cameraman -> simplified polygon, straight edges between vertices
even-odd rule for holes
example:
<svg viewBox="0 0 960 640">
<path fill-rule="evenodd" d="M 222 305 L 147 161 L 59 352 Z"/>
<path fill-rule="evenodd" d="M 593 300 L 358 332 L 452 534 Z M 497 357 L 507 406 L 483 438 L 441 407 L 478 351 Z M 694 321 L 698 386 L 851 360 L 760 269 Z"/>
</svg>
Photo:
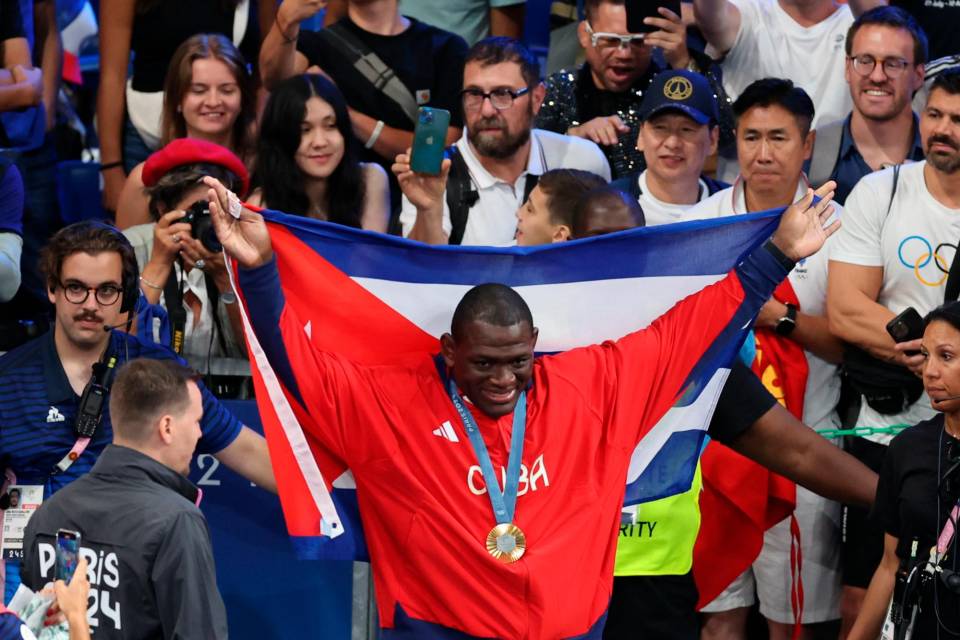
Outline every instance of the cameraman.
<svg viewBox="0 0 960 640">
<path fill-rule="evenodd" d="M 176 139 L 152 155 L 144 164 L 143 179 L 149 199 L 149 211 L 155 222 L 132 227 L 124 231 L 134 248 L 141 273 L 140 288 L 148 303 L 164 306 L 170 324 L 150 318 L 141 328 L 145 338 L 170 346 L 200 371 L 208 371 L 210 357 L 244 358 L 246 354 L 241 317 L 221 252 L 208 240 L 209 247 L 198 236 L 210 218 L 204 220 L 206 188 L 201 181 L 203 176 L 211 174 L 242 194 L 246 191 L 249 179 L 242 161 L 226 148 L 202 140 Z M 202 203 L 195 211 L 190 208 L 197 202 Z"/>
</svg>

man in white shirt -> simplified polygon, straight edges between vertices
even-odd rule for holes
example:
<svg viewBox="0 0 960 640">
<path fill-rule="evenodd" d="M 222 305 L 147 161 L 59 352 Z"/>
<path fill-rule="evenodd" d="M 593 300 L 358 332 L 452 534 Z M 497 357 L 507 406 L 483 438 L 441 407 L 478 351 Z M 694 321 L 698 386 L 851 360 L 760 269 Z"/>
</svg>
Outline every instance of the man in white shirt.
<svg viewBox="0 0 960 640">
<path fill-rule="evenodd" d="M 932 86 L 925 109 L 920 114 L 920 135 L 927 161 L 905 165 L 864 176 L 848 198 L 843 230 L 835 240 L 829 270 L 830 329 L 839 337 L 884 362 L 898 364 L 919 376 L 923 362 L 919 339 L 896 344 L 884 327 L 895 316 L 911 306 L 922 316 L 944 302 L 948 271 L 955 258 L 960 228 L 960 70 L 941 73 Z M 855 616 L 883 550 L 883 531 L 865 520 L 865 514 L 850 509 L 846 517 L 850 553 L 860 550 L 854 567 L 845 566 L 844 622 Z M 879 427 L 902 424 L 912 425 L 935 415 L 926 394 L 906 397 L 899 404 L 902 410 L 889 413 L 874 399 L 864 398 L 857 426 Z M 869 466 L 879 467 L 891 435 L 876 435 L 856 439 L 850 450 Z M 850 533 L 851 527 L 859 534 L 854 538 Z"/>
<path fill-rule="evenodd" d="M 694 0 L 694 6 L 697 23 L 709 45 L 707 53 L 718 59 L 722 57 L 724 86 L 731 98 L 736 99 L 752 81 L 767 77 L 790 78 L 810 95 L 817 109 L 812 126 L 843 118 L 851 109 L 850 95 L 844 79 L 845 50 L 844 45 L 846 34 L 853 21 L 853 16 L 849 8 L 832 0 Z"/>
<path fill-rule="evenodd" d="M 742 171 L 734 186 L 717 193 L 688 211 L 688 220 L 757 212 L 789 205 L 807 192 L 808 187 L 802 168 L 811 151 L 813 138 L 810 129 L 815 107 L 807 94 L 788 80 L 764 79 L 747 86 L 733 106 L 737 119 L 737 149 Z M 835 411 L 840 391 L 837 367 L 842 355 L 842 344 L 830 334 L 825 316 L 828 244 L 819 254 L 797 265 L 787 278 L 800 305 L 788 305 L 772 297 L 761 310 L 755 325 L 788 337 L 803 348 L 808 367 L 803 403 L 803 422 L 815 429 L 834 428 L 840 424 Z M 753 566 L 706 607 L 702 639 L 744 637 L 747 613 L 759 595 L 761 612 L 767 619 L 771 638 L 789 638 L 795 614 L 791 606 L 790 532 L 788 519 L 766 532 L 762 551 Z M 800 525 L 803 562 L 802 577 L 805 596 L 802 623 L 809 625 L 837 619 L 840 588 L 839 558 L 840 544 L 840 506 L 798 487 L 796 517 Z"/>
<path fill-rule="evenodd" d="M 465 66 L 462 99 L 466 128 L 463 136 L 451 149 L 453 161 L 447 160 L 439 177 L 412 173 L 408 154 L 400 154 L 394 167 L 404 195 L 400 219 L 405 237 L 434 244 L 507 245 L 513 242 L 516 230 L 516 211 L 532 190 L 538 176 L 552 169 L 565 168 L 589 171 L 610 180 L 610 167 L 598 146 L 587 140 L 531 128 L 546 92 L 539 80 L 539 65 L 530 52 L 519 42 L 505 38 L 489 38 L 475 45 L 468 53 Z"/>
<path fill-rule="evenodd" d="M 717 100 L 707 79 L 700 74 L 685 70 L 660 72 L 645 94 L 639 110 L 641 121 L 636 146 L 644 155 L 646 167 L 642 172 L 616 180 L 610 184 L 635 197 L 642 208 L 647 226 L 684 221 L 690 208 L 729 185 L 702 175 L 706 159 L 717 151 L 719 135 Z"/>
<path fill-rule="evenodd" d="M 812 186 L 818 186 L 830 179 L 838 183 L 834 200 L 842 205 L 860 178 L 869 173 L 906 161 L 923 159 L 916 116 L 911 108 L 911 98 L 923 84 L 927 57 L 927 38 L 915 19 L 905 11 L 896 7 L 879 7 L 861 15 L 849 30 L 846 41 L 846 77 L 853 102 L 853 111 L 843 119 L 832 122 L 823 122 L 816 128 L 816 140 L 808 173 Z"/>
</svg>

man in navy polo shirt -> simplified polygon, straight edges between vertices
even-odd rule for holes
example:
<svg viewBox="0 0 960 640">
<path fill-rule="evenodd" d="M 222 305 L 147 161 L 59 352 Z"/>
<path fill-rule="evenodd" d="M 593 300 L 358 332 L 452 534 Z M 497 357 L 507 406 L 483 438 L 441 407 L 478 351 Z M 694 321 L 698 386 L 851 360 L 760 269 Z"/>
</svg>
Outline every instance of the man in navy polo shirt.
<svg viewBox="0 0 960 640">
<path fill-rule="evenodd" d="M 42 252 L 41 265 L 47 281 L 49 299 L 56 307 L 55 329 L 0 357 L 0 461 L 15 485 L 42 485 L 45 498 L 90 470 L 100 453 L 113 437 L 108 407 L 109 387 L 113 371 L 124 362 L 137 357 L 175 359 L 173 352 L 112 328 L 122 326 L 139 298 L 137 263 L 131 245 L 119 231 L 102 223 L 88 221 L 71 225 L 56 233 Z M 196 451 L 214 454 L 221 462 L 265 489 L 277 491 L 265 440 L 233 417 L 202 384 L 203 404 L 202 435 Z M 88 440 L 78 434 L 78 414 L 83 412 L 88 422 L 99 423 Z M 83 395 L 96 396 L 97 385 L 104 390 L 102 402 L 82 402 Z M 7 563 L 7 587 L 15 589 L 17 580 L 10 580 L 16 563 Z"/>
</svg>

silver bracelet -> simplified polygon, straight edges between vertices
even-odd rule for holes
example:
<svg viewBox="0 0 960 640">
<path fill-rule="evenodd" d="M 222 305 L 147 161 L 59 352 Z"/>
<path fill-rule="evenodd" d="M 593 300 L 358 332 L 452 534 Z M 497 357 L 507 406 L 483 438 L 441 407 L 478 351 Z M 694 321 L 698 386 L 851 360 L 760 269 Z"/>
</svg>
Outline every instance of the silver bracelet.
<svg viewBox="0 0 960 640">
<path fill-rule="evenodd" d="M 140 282 L 149 287 L 153 289 L 162 291 L 163 287 L 149 281 L 142 276 L 139 277 Z"/>
<path fill-rule="evenodd" d="M 364 145 L 366 149 L 372 149 L 379 137 L 383 129 L 385 124 L 382 120 L 378 120 L 373 130 L 369 139 Z"/>
</svg>

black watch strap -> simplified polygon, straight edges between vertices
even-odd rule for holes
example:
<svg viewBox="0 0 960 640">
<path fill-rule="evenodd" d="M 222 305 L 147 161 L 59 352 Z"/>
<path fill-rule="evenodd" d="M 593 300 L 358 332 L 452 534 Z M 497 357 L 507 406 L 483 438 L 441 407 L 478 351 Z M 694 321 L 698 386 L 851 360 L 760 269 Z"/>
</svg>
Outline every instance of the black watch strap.
<svg viewBox="0 0 960 640">
<path fill-rule="evenodd" d="M 785 315 L 779 319 L 775 327 L 775 331 L 778 335 L 787 336 L 796 328 L 797 308 L 796 306 L 790 303 L 785 303 L 786 309 Z"/>
</svg>

